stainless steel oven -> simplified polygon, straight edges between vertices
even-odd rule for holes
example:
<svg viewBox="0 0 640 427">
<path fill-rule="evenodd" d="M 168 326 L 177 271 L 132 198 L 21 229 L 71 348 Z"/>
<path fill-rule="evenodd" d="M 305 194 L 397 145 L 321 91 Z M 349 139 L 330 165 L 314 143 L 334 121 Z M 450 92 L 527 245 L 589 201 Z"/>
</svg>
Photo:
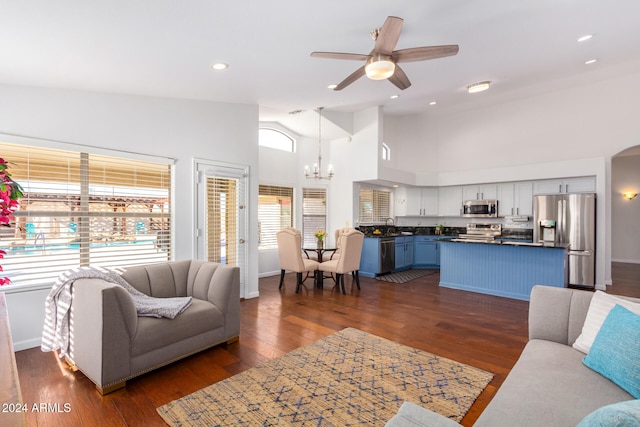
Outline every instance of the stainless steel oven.
<svg viewBox="0 0 640 427">
<path fill-rule="evenodd" d="M 467 241 L 496 242 L 496 238 L 501 236 L 501 224 L 494 224 L 472 223 L 467 225 L 466 234 L 460 234 L 456 240 L 457 241 Z"/>
<path fill-rule="evenodd" d="M 478 217 L 482 218 L 493 217 L 498 217 L 498 200 L 468 200 L 463 203 L 462 211 L 463 217 Z"/>
</svg>

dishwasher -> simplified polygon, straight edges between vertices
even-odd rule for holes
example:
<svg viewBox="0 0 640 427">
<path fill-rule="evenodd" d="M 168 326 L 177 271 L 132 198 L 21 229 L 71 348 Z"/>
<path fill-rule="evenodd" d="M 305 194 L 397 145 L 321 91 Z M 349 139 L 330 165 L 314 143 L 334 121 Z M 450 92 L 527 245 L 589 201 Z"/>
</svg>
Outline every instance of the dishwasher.
<svg viewBox="0 0 640 427">
<path fill-rule="evenodd" d="M 379 273 L 382 274 L 391 272 L 395 267 L 395 238 L 380 238 L 380 269 Z"/>
</svg>

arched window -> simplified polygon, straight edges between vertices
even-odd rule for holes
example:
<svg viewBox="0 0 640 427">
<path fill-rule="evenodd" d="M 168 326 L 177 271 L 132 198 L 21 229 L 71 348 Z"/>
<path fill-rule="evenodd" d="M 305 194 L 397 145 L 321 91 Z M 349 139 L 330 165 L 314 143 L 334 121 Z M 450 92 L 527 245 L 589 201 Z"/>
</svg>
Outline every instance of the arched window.
<svg viewBox="0 0 640 427">
<path fill-rule="evenodd" d="M 259 145 L 265 147 L 282 150 L 289 152 L 294 152 L 294 139 L 285 133 L 276 129 L 270 128 L 259 128 Z"/>
<path fill-rule="evenodd" d="M 391 157 L 390 155 L 391 151 L 389 146 L 385 143 L 383 141 L 382 146 L 382 159 L 385 160 L 391 160 L 390 157 Z"/>
</svg>

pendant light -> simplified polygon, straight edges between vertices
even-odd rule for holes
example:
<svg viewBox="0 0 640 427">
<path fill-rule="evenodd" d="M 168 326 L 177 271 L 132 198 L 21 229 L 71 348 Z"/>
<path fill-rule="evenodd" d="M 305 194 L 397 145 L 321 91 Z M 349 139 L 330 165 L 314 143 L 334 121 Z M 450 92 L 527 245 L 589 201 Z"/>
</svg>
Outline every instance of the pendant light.
<svg viewBox="0 0 640 427">
<path fill-rule="evenodd" d="M 318 146 L 318 157 L 316 161 L 313 165 L 313 169 L 311 170 L 308 165 L 305 165 L 304 170 L 305 175 L 307 179 L 325 180 L 329 180 L 333 178 L 334 174 L 333 166 L 329 163 L 327 170 L 327 176 L 322 176 L 322 159 L 321 155 L 322 139 L 321 127 L 322 117 L 322 111 L 324 107 L 318 107 L 319 121 Z"/>
</svg>

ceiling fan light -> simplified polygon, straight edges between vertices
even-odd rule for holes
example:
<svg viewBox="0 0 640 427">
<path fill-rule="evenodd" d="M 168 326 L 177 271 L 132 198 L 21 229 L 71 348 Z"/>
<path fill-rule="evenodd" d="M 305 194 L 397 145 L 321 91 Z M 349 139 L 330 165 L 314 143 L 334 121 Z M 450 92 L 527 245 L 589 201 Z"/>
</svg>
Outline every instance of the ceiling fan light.
<svg viewBox="0 0 640 427">
<path fill-rule="evenodd" d="M 468 93 L 476 93 L 484 91 L 488 89 L 489 89 L 490 83 L 489 81 L 485 81 L 473 84 L 472 84 L 467 87 Z"/>
<path fill-rule="evenodd" d="M 395 68 L 395 64 L 390 57 L 381 55 L 379 56 L 370 58 L 367 62 L 365 69 L 366 74 L 369 79 L 376 80 L 381 80 L 386 79 L 390 77 L 394 74 Z"/>
</svg>

